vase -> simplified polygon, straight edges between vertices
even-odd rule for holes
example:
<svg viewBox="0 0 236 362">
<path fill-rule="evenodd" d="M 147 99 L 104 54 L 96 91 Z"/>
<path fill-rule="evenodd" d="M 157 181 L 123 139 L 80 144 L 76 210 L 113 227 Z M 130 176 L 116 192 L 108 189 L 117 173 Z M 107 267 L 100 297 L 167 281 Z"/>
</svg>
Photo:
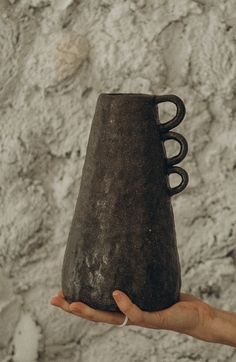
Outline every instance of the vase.
<svg viewBox="0 0 236 362">
<path fill-rule="evenodd" d="M 98 98 L 89 136 L 78 196 L 66 246 L 62 270 L 62 288 L 65 298 L 69 302 L 81 301 L 93 308 L 106 311 L 119 311 L 111 293 L 116 289 L 124 291 L 141 310 L 154 311 L 169 307 L 179 300 L 181 285 L 181 271 L 177 247 L 174 217 L 170 198 L 182 191 L 188 183 L 188 173 L 176 164 L 183 160 L 187 153 L 188 147 L 185 138 L 180 134 L 172 131 L 185 117 L 185 107 L 183 101 L 175 95 L 158 95 L 127 93 L 101 93 Z M 158 105 L 163 102 L 172 102 L 176 107 L 176 114 L 172 119 L 164 123 L 160 122 L 158 111 Z M 174 140 L 180 145 L 178 155 L 168 158 L 164 144 L 166 140 Z M 178 173 L 182 180 L 176 187 L 170 187 L 169 175 L 173 173 Z"/>
</svg>

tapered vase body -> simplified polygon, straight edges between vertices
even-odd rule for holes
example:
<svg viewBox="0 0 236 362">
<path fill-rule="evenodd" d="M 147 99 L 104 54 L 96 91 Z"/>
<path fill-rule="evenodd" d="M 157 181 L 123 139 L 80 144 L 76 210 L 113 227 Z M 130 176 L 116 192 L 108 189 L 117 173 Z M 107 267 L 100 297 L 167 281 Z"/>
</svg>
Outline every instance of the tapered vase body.
<svg viewBox="0 0 236 362">
<path fill-rule="evenodd" d="M 98 99 L 90 132 L 77 202 L 67 242 L 62 271 L 62 289 L 67 302 L 81 301 L 96 309 L 108 311 L 119 311 L 111 293 L 116 289 L 122 290 L 142 309 L 148 311 L 160 310 L 170 306 L 179 300 L 181 284 L 181 274 L 171 197 L 184 189 L 189 181 L 186 171 L 176 166 L 187 154 L 187 143 L 183 136 L 170 130 L 178 125 L 184 118 L 185 110 L 183 102 L 174 95 L 160 96 L 140 94 L 101 93 Z M 166 101 L 175 103 L 177 109 L 175 117 L 166 123 L 161 123 L 158 114 L 158 104 Z M 179 154 L 167 159 L 164 142 L 170 139 L 177 141 L 180 146 Z M 169 178 L 170 173 L 178 173 L 181 177 L 181 184 L 171 189 Z"/>
</svg>

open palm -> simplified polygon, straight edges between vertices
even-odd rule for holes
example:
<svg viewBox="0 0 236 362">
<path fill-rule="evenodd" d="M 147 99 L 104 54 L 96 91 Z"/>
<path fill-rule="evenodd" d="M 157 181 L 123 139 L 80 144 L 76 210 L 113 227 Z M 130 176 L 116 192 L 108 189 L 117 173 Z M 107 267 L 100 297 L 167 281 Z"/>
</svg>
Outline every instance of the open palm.
<svg viewBox="0 0 236 362">
<path fill-rule="evenodd" d="M 208 327 L 215 315 L 214 310 L 211 306 L 195 296 L 185 293 L 180 293 L 180 301 L 170 307 L 160 311 L 149 312 L 141 310 L 137 305 L 133 304 L 129 297 L 124 293 L 120 291 L 113 291 L 113 297 L 117 305 L 121 312 L 107 312 L 94 309 L 81 302 L 76 302 L 69 304 L 65 299 L 62 292 L 60 292 L 50 300 L 51 304 L 60 308 L 67 312 L 91 321 L 118 325 L 122 324 L 125 314 L 128 318 L 128 322 L 127 325 L 134 325 L 147 328 L 172 330 L 177 332 L 186 334 L 205 341 L 211 341 L 211 336 L 207 334 L 209 329 Z"/>
</svg>

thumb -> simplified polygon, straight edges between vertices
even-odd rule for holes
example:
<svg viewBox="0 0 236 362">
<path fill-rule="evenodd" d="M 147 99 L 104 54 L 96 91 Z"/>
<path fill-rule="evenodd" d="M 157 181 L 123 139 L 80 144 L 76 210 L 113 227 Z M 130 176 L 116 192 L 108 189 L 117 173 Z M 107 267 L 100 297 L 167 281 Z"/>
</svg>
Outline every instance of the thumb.
<svg viewBox="0 0 236 362">
<path fill-rule="evenodd" d="M 137 325 L 140 325 L 151 328 L 166 329 L 167 325 L 166 320 L 167 322 L 167 314 L 166 310 L 151 312 L 141 310 L 138 306 L 134 304 L 128 296 L 124 293 L 118 290 L 113 292 L 113 296 L 121 312 L 122 312 L 128 317 L 130 321 Z"/>
<path fill-rule="evenodd" d="M 135 305 L 127 295 L 121 291 L 117 290 L 115 290 L 112 295 L 115 300 L 116 303 L 121 312 L 127 316 L 129 320 L 137 324 L 137 323 L 141 323 L 143 319 L 143 313 L 144 313 L 139 307 Z"/>
</svg>

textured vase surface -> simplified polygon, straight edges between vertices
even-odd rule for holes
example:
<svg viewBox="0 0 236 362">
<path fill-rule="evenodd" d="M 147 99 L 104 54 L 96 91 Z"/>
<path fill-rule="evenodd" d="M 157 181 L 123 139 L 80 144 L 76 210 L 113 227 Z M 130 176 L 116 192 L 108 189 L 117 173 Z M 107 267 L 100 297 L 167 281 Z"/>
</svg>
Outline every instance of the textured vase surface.
<svg viewBox="0 0 236 362">
<path fill-rule="evenodd" d="M 182 161 L 187 152 L 187 142 L 183 136 L 170 130 L 178 125 L 184 119 L 185 107 L 181 99 L 174 95 L 159 96 L 147 94 L 123 93 L 101 93 L 98 98 L 90 132 L 77 202 L 67 242 L 62 271 L 62 289 L 67 302 L 81 301 L 96 309 L 119 312 L 111 293 L 116 289 L 122 290 L 142 309 L 148 311 L 160 310 L 170 306 L 179 300 L 181 284 L 181 272 L 177 247 L 174 218 L 171 202 L 171 197 L 184 189 L 188 182 L 188 176 L 185 170 L 175 165 Z M 158 103 L 171 102 L 176 105 L 176 114 L 173 119 L 165 123 L 160 122 L 158 114 Z M 164 141 L 172 139 L 179 143 L 179 153 L 173 157 L 167 158 Z M 168 179 L 171 173 L 178 173 L 181 178 L 180 184 L 172 188 Z"/>
</svg>

